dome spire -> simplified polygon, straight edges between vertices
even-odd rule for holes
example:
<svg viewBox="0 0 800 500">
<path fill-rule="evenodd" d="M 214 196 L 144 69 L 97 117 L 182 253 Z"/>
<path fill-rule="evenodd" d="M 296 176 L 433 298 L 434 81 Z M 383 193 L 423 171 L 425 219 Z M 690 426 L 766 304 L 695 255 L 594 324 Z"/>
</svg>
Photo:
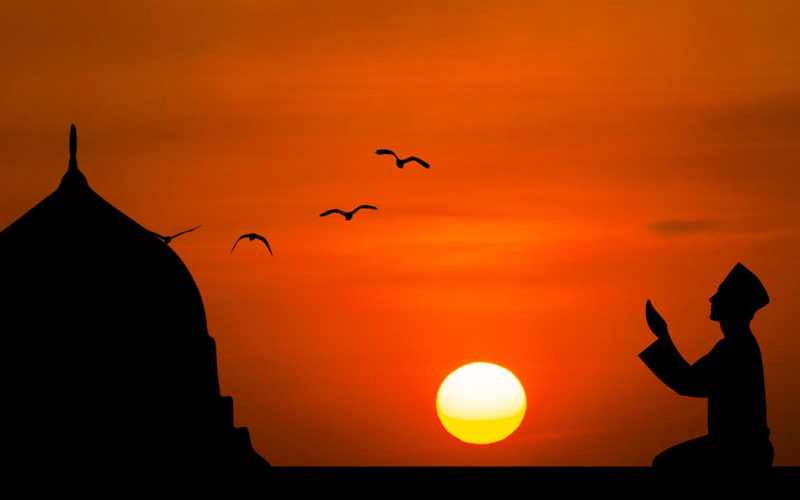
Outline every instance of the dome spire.
<svg viewBox="0 0 800 500">
<path fill-rule="evenodd" d="M 70 157 L 68 169 L 71 170 L 77 170 L 77 166 L 76 153 L 77 145 L 76 128 L 74 124 L 71 124 L 70 131 L 69 145 Z"/>
<path fill-rule="evenodd" d="M 89 186 L 82 172 L 78 169 L 76 156 L 77 144 L 77 136 L 75 124 L 71 124 L 70 130 L 69 145 L 70 158 L 69 159 L 68 169 L 61 182 L 61 187 L 69 185 L 82 185 Z"/>
</svg>

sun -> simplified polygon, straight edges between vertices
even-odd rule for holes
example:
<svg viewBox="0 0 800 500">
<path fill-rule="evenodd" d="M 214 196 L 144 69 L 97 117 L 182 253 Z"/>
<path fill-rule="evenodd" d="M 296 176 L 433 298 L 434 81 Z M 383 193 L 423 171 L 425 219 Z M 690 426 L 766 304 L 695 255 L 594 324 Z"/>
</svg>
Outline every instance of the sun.
<svg viewBox="0 0 800 500">
<path fill-rule="evenodd" d="M 436 404 L 438 416 L 446 430 L 462 441 L 474 444 L 490 444 L 504 439 L 514 432 L 520 424 L 526 412 L 526 396 L 520 381 L 508 370 L 492 363 L 478 362 L 462 366 L 447 376 L 439 388 Z"/>
</svg>

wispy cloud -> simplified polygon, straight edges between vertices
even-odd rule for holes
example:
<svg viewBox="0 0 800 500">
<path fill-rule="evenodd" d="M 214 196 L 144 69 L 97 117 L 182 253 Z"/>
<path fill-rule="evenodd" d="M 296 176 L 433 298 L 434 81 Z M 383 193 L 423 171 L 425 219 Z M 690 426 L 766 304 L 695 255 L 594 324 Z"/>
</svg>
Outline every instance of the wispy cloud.
<svg viewBox="0 0 800 500">
<path fill-rule="evenodd" d="M 551 439 L 558 439 L 566 437 L 591 433 L 592 429 L 582 428 L 574 428 L 570 429 L 564 429 L 532 434 L 524 434 L 512 435 L 508 440 L 518 442 L 525 441 L 535 441 Z"/>
<path fill-rule="evenodd" d="M 779 224 L 758 218 L 747 219 L 729 220 L 701 219 L 668 219 L 651 222 L 645 226 L 648 230 L 664 236 L 676 236 L 693 234 L 732 233 L 742 234 L 755 233 L 762 233 L 782 227 L 791 227 L 791 225 Z"/>
<path fill-rule="evenodd" d="M 652 231 L 664 235 L 678 235 L 690 233 L 711 233 L 724 231 L 723 225 L 719 221 L 699 219 L 698 220 L 676 219 L 668 219 L 666 220 L 656 221 L 648 224 L 647 228 Z"/>
</svg>

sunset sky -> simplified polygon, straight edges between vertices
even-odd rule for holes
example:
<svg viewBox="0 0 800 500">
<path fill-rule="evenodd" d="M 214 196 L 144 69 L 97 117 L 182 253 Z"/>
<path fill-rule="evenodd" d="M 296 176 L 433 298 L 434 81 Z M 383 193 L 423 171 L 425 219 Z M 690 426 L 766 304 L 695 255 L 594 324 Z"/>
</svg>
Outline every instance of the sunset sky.
<svg viewBox="0 0 800 500">
<path fill-rule="evenodd" d="M 0 8 L 0 228 L 5 228 L 55 189 L 67 166 L 69 124 L 78 126 L 78 164 L 94 190 L 144 227 L 165 235 L 203 225 L 170 243 L 194 276 L 206 308 L 209 332 L 216 341 L 222 393 L 234 397 L 235 424 L 248 427 L 255 449 L 274 465 L 646 465 L 663 449 L 706 432 L 706 400 L 680 397 L 662 384 L 636 356 L 655 339 L 644 321 L 645 300 L 650 299 L 666 319 L 676 345 L 690 363 L 706 353 L 722 336 L 709 317 L 709 297 L 737 261 L 758 274 L 773 300 L 752 322 L 764 359 L 768 418 L 776 465 L 800 465 L 800 29 L 798 1 L 591 1 L 263 1 L 3 2 Z M 447 433 L 436 416 L 436 392 L 448 373 L 476 360 L 499 364 L 516 374 L 527 394 L 527 414 L 517 432 L 495 445 L 467 445 Z M 432 168 L 395 168 L 393 159 L 374 154 L 379 147 L 426 159 Z M 329 208 L 350 209 L 365 202 L 379 210 L 358 212 L 352 221 L 318 215 Z M 229 254 L 236 237 L 253 231 L 267 236 L 275 256 L 244 240 Z"/>
</svg>

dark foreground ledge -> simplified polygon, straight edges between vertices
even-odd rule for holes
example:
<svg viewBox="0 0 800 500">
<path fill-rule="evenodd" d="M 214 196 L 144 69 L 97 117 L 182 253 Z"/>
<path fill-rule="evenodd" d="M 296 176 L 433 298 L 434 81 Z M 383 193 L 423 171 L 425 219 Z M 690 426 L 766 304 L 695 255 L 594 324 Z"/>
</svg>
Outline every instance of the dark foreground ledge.
<svg viewBox="0 0 800 500">
<path fill-rule="evenodd" d="M 157 479 L 148 475 L 122 481 L 114 477 L 88 475 L 80 478 L 66 477 L 43 477 L 37 482 L 23 481 L 22 485 L 30 492 L 140 492 L 181 493 L 181 498 L 188 498 L 187 493 L 202 493 L 202 497 L 241 498 L 252 492 L 264 498 L 334 498 L 332 493 L 342 493 L 344 498 L 399 499 L 418 500 L 429 498 L 458 500 L 472 498 L 501 499 L 505 497 L 540 499 L 586 498 L 592 500 L 603 498 L 669 498 L 675 500 L 690 498 L 713 499 L 744 498 L 755 500 L 766 498 L 793 498 L 800 480 L 800 467 L 777 467 L 759 472 L 718 470 L 707 474 L 696 471 L 659 471 L 646 467 L 287 467 L 273 466 L 260 473 L 234 477 L 213 474 L 163 475 Z"/>
<path fill-rule="evenodd" d="M 800 480 L 800 467 L 777 467 L 757 472 L 721 470 L 705 473 L 698 471 L 661 471 L 646 467 L 288 467 L 272 466 L 267 475 L 270 484 L 288 486 L 298 493 L 318 491 L 320 487 L 341 491 L 372 493 L 380 496 L 389 493 L 427 496 L 432 492 L 455 494 L 494 493 L 519 492 L 530 498 L 560 498 L 554 492 L 570 498 L 576 495 L 595 494 L 602 492 L 620 493 L 629 492 L 643 498 L 668 491 L 693 492 L 709 498 L 718 498 L 717 494 L 727 492 L 757 491 L 768 495 L 770 492 L 793 491 Z"/>
</svg>

